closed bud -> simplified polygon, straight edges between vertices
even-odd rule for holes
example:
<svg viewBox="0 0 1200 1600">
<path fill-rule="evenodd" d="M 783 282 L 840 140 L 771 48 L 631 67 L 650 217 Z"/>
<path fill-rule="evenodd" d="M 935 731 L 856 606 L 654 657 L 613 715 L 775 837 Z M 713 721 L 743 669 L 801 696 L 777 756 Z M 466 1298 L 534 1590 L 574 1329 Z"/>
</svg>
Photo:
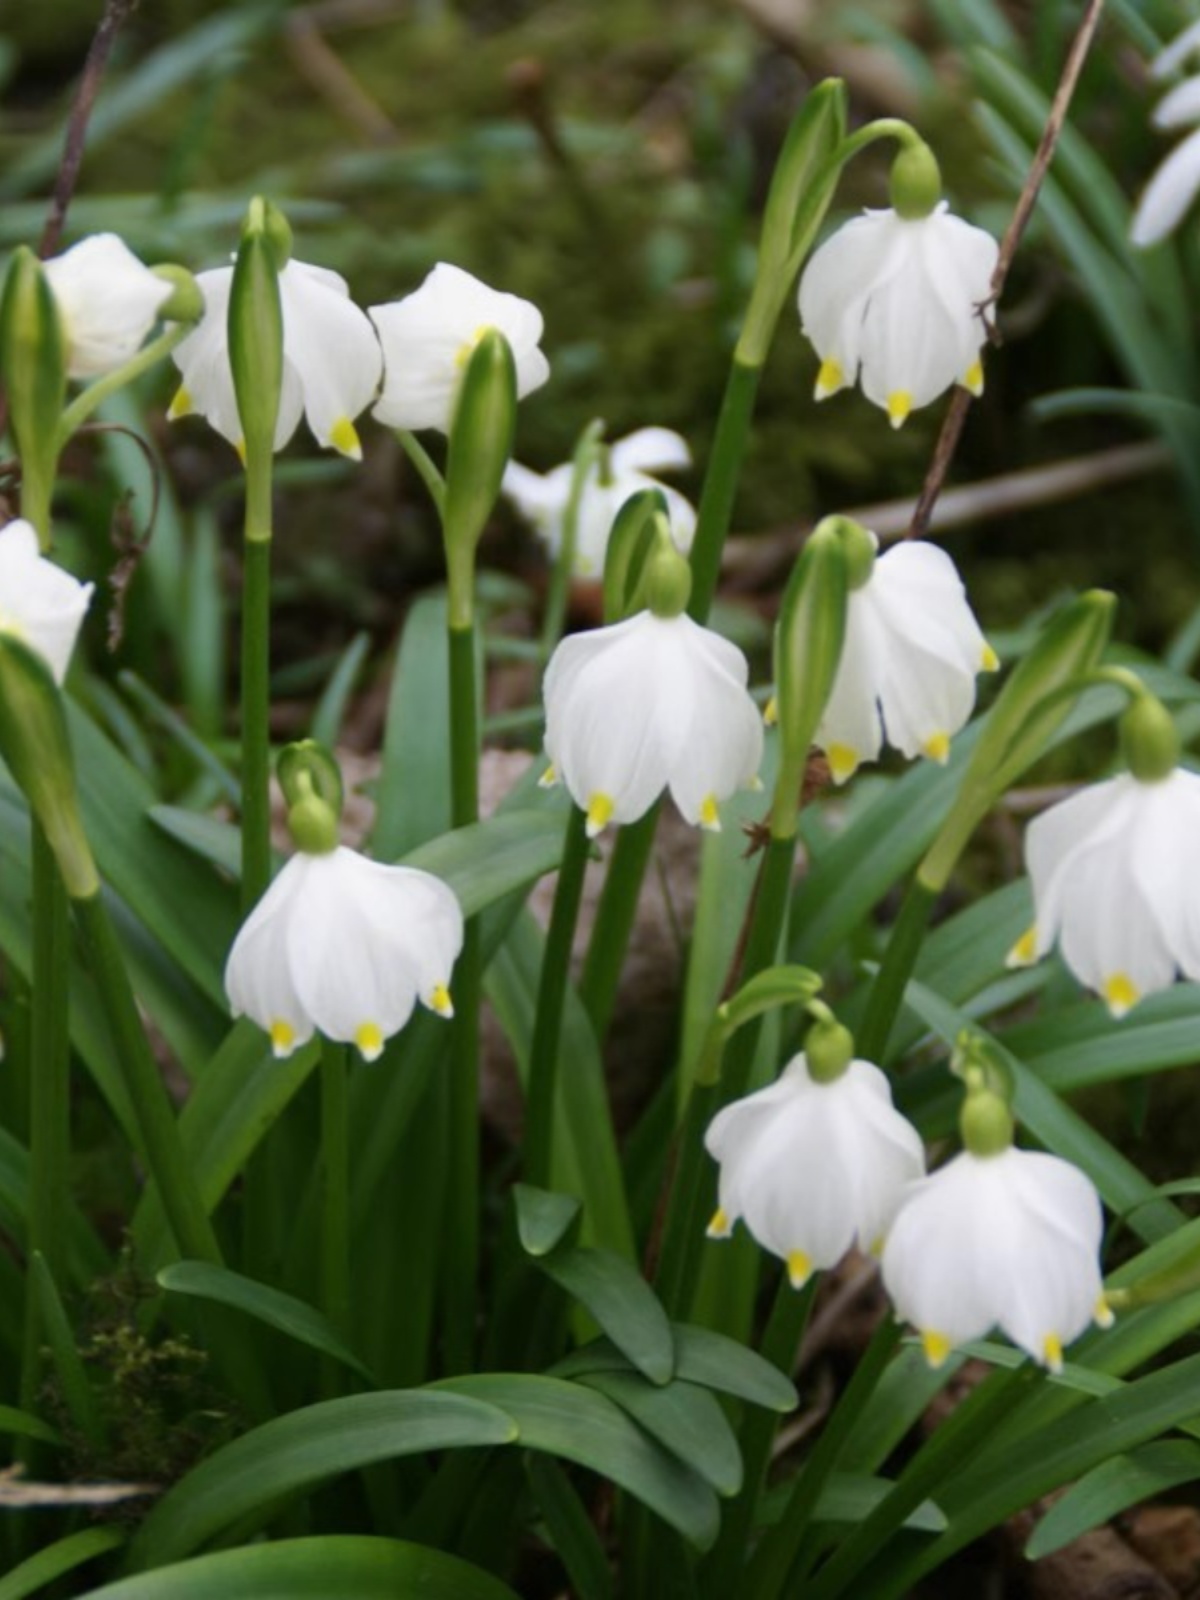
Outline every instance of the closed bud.
<svg viewBox="0 0 1200 1600">
<path fill-rule="evenodd" d="M 646 565 L 643 590 L 646 608 L 656 616 L 664 618 L 677 617 L 686 609 L 691 592 L 692 580 L 691 569 L 685 557 L 680 554 L 673 544 L 666 518 L 660 515 L 656 518 L 655 533 L 655 545 Z"/>
<path fill-rule="evenodd" d="M 992 1088 L 969 1088 L 960 1115 L 960 1133 L 964 1147 L 974 1156 L 983 1158 L 998 1155 L 1012 1146 L 1014 1127 L 1012 1113 L 1005 1098 Z"/>
<path fill-rule="evenodd" d="M 941 199 L 941 177 L 937 161 L 928 145 L 918 139 L 901 148 L 892 165 L 890 177 L 890 190 L 893 210 L 903 219 L 917 220 L 931 215 Z"/>
<path fill-rule="evenodd" d="M 804 1050 L 810 1076 L 816 1082 L 825 1084 L 833 1082 L 844 1074 L 854 1058 L 854 1039 L 849 1029 L 839 1023 L 826 1007 L 820 1006 L 821 1013 L 810 1027 L 804 1041 Z"/>
<path fill-rule="evenodd" d="M 199 322 L 205 313 L 205 302 L 203 293 L 191 272 L 176 263 L 161 263 L 151 269 L 156 277 L 161 278 L 171 286 L 171 295 L 158 307 L 158 316 L 166 322 L 187 323 Z"/>
<path fill-rule="evenodd" d="M 444 524 L 450 584 L 451 626 L 468 626 L 471 619 L 471 586 L 476 545 L 498 497 L 505 469 L 512 452 L 517 410 L 517 374 L 511 346 L 502 332 L 491 326 L 483 332 L 471 350 L 462 375 L 449 433 Z"/>
<path fill-rule="evenodd" d="M 1121 717 L 1119 726 L 1122 751 L 1129 770 L 1135 778 L 1144 783 L 1154 783 L 1169 777 L 1177 768 L 1180 751 L 1180 740 L 1171 714 L 1158 698 L 1146 692 L 1136 696 Z"/>
<path fill-rule="evenodd" d="M 11 635 L 0 634 L 0 752 L 53 849 L 68 894 L 74 899 L 88 899 L 99 891 L 99 880 L 79 812 L 72 756 L 62 699 L 44 659 Z"/>
<path fill-rule="evenodd" d="M 288 807 L 288 826 L 298 849 L 310 854 L 324 854 L 334 849 L 338 842 L 338 826 L 343 804 L 344 790 L 340 769 L 334 757 L 316 740 L 306 740 L 287 745 L 278 757 L 276 773 Z"/>
<path fill-rule="evenodd" d="M 0 299 L 0 374 L 8 399 L 10 425 L 23 468 L 26 493 L 44 500 L 44 505 L 26 506 L 25 513 L 35 525 L 43 544 L 47 542 L 49 495 L 58 455 L 57 436 L 68 377 L 66 347 L 60 312 L 40 261 L 26 246 L 19 246 L 12 255 Z"/>
<path fill-rule="evenodd" d="M 283 372 L 283 329 L 279 285 L 279 242 L 268 230 L 268 219 L 275 209 L 257 197 L 249 207 L 233 273 L 228 312 L 229 354 L 242 437 L 242 453 L 246 460 L 269 461 L 273 454 Z"/>
</svg>

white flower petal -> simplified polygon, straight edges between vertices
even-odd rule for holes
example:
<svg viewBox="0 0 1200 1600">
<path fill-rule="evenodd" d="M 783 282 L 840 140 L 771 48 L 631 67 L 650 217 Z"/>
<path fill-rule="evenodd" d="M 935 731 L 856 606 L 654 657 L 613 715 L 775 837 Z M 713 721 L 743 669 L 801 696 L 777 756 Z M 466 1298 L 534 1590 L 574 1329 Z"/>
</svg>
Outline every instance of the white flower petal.
<svg viewBox="0 0 1200 1600">
<path fill-rule="evenodd" d="M 1154 58 L 1151 69 L 1154 76 L 1160 79 L 1170 76 L 1191 55 L 1200 49 L 1200 19 L 1183 29 L 1181 33 Z"/>
<path fill-rule="evenodd" d="M 64 253 L 45 262 L 43 270 L 60 311 L 67 340 L 68 375 L 75 378 L 98 377 L 116 370 L 135 356 L 158 317 L 158 310 L 173 292 L 172 285 L 143 264 L 116 234 L 106 233 L 87 237 Z"/>
<path fill-rule="evenodd" d="M 1200 120 L 1200 76 L 1194 76 L 1183 81 L 1170 90 L 1153 110 L 1152 121 L 1155 126 L 1165 130 L 1190 125 Z"/>
<path fill-rule="evenodd" d="M 660 427 L 648 427 L 636 431 L 613 444 L 610 451 L 612 468 L 615 475 L 631 472 L 654 473 L 676 469 L 683 470 L 691 466 L 691 454 L 686 440 L 675 431 Z"/>
<path fill-rule="evenodd" d="M 361 455 L 352 423 L 374 397 L 382 377 L 383 357 L 374 329 L 364 312 L 350 300 L 347 284 L 337 274 L 291 260 L 279 277 L 286 349 L 289 361 L 298 376 L 307 420 L 317 442 L 352 456 Z"/>
<path fill-rule="evenodd" d="M 10 633 L 44 658 L 56 682 L 62 684 L 94 586 L 82 583 L 40 553 L 37 533 L 28 521 L 17 519 L 0 528 L 0 634 Z"/>
<path fill-rule="evenodd" d="M 802 327 L 824 364 L 818 384 L 818 395 L 856 381 L 861 355 L 864 319 L 871 295 L 904 268 L 903 236 L 898 230 L 899 220 L 892 211 L 871 211 L 841 227 L 813 253 L 800 278 L 798 301 Z"/>
<path fill-rule="evenodd" d="M 1133 243 L 1140 247 L 1147 247 L 1162 240 L 1174 230 L 1192 204 L 1200 190 L 1200 130 L 1194 132 L 1171 152 L 1152 176 L 1138 203 L 1132 223 L 1130 235 Z"/>
</svg>

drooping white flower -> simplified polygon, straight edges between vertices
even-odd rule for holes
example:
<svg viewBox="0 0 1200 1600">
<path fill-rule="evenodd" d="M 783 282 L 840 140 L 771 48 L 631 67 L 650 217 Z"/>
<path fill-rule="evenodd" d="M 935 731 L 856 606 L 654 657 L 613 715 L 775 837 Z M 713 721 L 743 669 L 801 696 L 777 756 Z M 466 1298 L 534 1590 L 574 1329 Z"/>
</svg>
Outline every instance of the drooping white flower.
<svg viewBox="0 0 1200 1600">
<path fill-rule="evenodd" d="M 538 346 L 543 330 L 543 316 L 533 304 L 514 295 L 495 290 L 456 266 L 439 262 L 418 290 L 399 300 L 368 308 L 384 350 L 385 371 L 383 389 L 372 414 L 385 425 L 413 431 L 428 428 L 449 432 L 460 376 L 481 335 L 493 327 L 503 334 L 513 351 L 519 399 L 541 386 L 549 376 L 549 364 Z"/>
<path fill-rule="evenodd" d="M 136 354 L 157 319 L 159 309 L 173 293 L 173 285 L 144 265 L 114 233 L 92 235 L 44 263 L 44 271 L 61 316 L 66 337 L 69 377 L 96 378 L 118 369 Z"/>
<path fill-rule="evenodd" d="M 1131 226 L 1131 239 L 1134 244 L 1144 248 L 1162 240 L 1175 229 L 1200 192 L 1200 128 L 1177 145 L 1152 175 L 1138 203 Z M 1195 75 L 1180 82 L 1166 94 L 1155 109 L 1152 120 L 1156 127 L 1169 131 L 1200 123 L 1200 75 Z M 1200 50 L 1200 22 L 1193 23 L 1156 57 L 1151 70 L 1157 79 L 1166 79 Z"/>
<path fill-rule="evenodd" d="M 641 490 L 658 489 L 665 495 L 672 539 L 682 553 L 690 551 L 696 524 L 696 511 L 683 495 L 648 474 L 690 466 L 690 455 L 685 439 L 665 428 L 645 428 L 613 444 L 609 452 L 609 482 L 602 482 L 599 464 L 593 465 L 584 481 L 578 508 L 573 573 L 582 577 L 601 575 L 613 522 L 626 501 Z M 505 470 L 502 488 L 555 556 L 561 549 L 574 465 L 566 462 L 544 476 L 511 461 Z"/>
<path fill-rule="evenodd" d="M 988 333 L 981 308 L 988 302 L 999 246 L 989 234 L 948 213 L 944 202 L 924 218 L 906 219 L 892 210 L 870 211 L 843 226 L 813 254 L 800 279 L 799 304 L 802 326 L 822 361 L 814 394 L 821 400 L 860 379 L 865 396 L 886 410 L 893 426 L 901 426 L 911 411 L 931 402 L 956 382 L 978 395 L 983 390 L 983 373 L 980 353 Z"/>
<path fill-rule="evenodd" d="M 785 1261 L 792 1284 L 799 1288 L 814 1270 L 833 1267 L 855 1243 L 866 1250 L 878 1248 L 894 1216 L 903 1188 L 924 1172 L 924 1152 L 919 1134 L 893 1106 L 887 1078 L 874 1064 L 853 1059 L 841 1076 L 828 1083 L 814 1080 L 803 1053 L 792 1060 L 775 1083 L 725 1107 L 712 1121 L 704 1139 L 708 1150 L 720 1164 L 719 1207 L 708 1229 L 710 1237 L 727 1237 L 740 1218 L 760 1245 Z"/>
<path fill-rule="evenodd" d="M 899 1316 L 918 1328 L 930 1364 L 940 1365 L 956 1345 L 984 1336 L 996 1325 L 1035 1360 L 1055 1371 L 1061 1369 L 1063 1349 L 1093 1321 L 1107 1327 L 1113 1317 L 1103 1297 L 1099 1260 L 1103 1211 L 1093 1183 L 1079 1170 L 1057 1156 L 1010 1147 L 997 1154 L 981 1156 L 965 1150 L 939 1171 L 913 1184 L 902 1201 L 885 1243 L 882 1261 L 883 1281 Z"/>
<path fill-rule="evenodd" d="M 234 1016 L 247 1015 L 269 1033 L 276 1057 L 286 1057 L 318 1031 L 332 1041 L 353 1043 L 367 1061 L 378 1058 L 386 1040 L 404 1026 L 418 1001 L 442 1016 L 452 1015 L 449 987 L 451 971 L 463 942 L 463 918 L 454 892 L 438 878 L 423 871 L 374 862 L 347 847 L 339 847 L 325 854 L 296 853 L 286 864 L 239 931 L 226 963 L 225 987 Z"/>
<path fill-rule="evenodd" d="M 1123 1016 L 1142 996 L 1171 985 L 1178 973 L 1200 980 L 1200 775 L 1178 768 L 1165 779 L 1147 783 L 1128 773 L 1085 789 L 1036 817 L 1026 830 L 1025 854 L 1034 894 L 1036 921 L 1009 954 L 1011 966 L 1038 960 L 1058 941 L 1064 960 L 1079 980 L 1102 996 L 1115 1017 Z"/>
<path fill-rule="evenodd" d="M 553 777 L 562 781 L 577 804 L 587 812 L 589 835 L 596 836 L 609 822 L 629 823 L 643 815 L 666 787 L 686 821 L 718 830 L 720 802 L 756 779 L 763 743 L 760 714 L 747 690 L 748 668 L 740 649 L 683 614 L 663 618 L 645 610 L 622 622 L 564 639 L 554 652 L 545 675 L 546 747 Z"/>
<path fill-rule="evenodd" d="M 353 422 L 377 393 L 382 372 L 382 353 L 367 315 L 350 299 L 346 280 L 326 268 L 290 259 L 278 275 L 283 334 L 283 372 L 274 442 L 277 451 L 289 442 L 303 413 L 317 442 L 358 461 L 363 451 Z M 205 316 L 172 354 L 183 379 L 167 413 L 170 420 L 197 413 L 239 450 L 243 438 L 228 351 L 227 317 L 234 268 L 222 267 L 198 274 L 196 281 L 204 296 Z"/>
<path fill-rule="evenodd" d="M 0 528 L 0 633 L 16 637 L 44 658 L 56 682 L 63 682 L 82 622 L 93 592 L 93 585 L 82 583 L 40 553 L 37 532 L 27 520 L 15 520 Z"/>
<path fill-rule="evenodd" d="M 963 584 L 951 559 L 942 549 L 922 541 L 900 541 L 876 559 L 868 581 L 849 593 L 843 653 L 815 741 L 825 751 L 835 783 L 845 782 L 862 762 L 875 760 L 885 742 L 911 759 L 922 754 L 943 764 L 948 758 L 951 738 L 967 721 L 975 703 L 975 675 L 999 665 L 970 608 Z"/>
</svg>

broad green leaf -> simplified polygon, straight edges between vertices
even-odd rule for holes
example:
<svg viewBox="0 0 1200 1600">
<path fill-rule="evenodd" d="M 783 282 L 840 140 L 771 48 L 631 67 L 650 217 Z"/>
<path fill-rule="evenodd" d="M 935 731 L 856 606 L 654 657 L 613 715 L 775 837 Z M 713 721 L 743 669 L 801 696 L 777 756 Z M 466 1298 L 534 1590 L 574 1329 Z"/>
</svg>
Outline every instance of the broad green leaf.
<svg viewBox="0 0 1200 1600">
<path fill-rule="evenodd" d="M 302 1300 L 223 1267 L 199 1261 L 181 1261 L 172 1264 L 157 1273 L 157 1281 L 166 1291 L 196 1297 L 233 1307 L 353 1369 L 369 1383 L 375 1383 L 372 1374 L 340 1338 L 324 1316 Z"/>
<path fill-rule="evenodd" d="M 798 1402 L 797 1391 L 789 1379 L 770 1363 L 742 1343 L 707 1328 L 673 1322 L 676 1379 L 723 1393 L 780 1413 L 791 1411 Z M 581 1378 L 597 1373 L 632 1373 L 637 1369 L 610 1339 L 600 1338 L 576 1349 L 554 1365 L 554 1376 Z"/>
<path fill-rule="evenodd" d="M 543 1257 L 556 1249 L 564 1240 L 580 1216 L 581 1204 L 572 1197 L 558 1194 L 524 1184 L 516 1184 L 512 1191 L 516 1212 L 518 1232 L 522 1248 L 533 1257 Z"/>
<path fill-rule="evenodd" d="M 579 1380 L 619 1405 L 652 1437 L 704 1479 L 720 1495 L 727 1497 L 737 1494 L 743 1481 L 742 1464 L 737 1440 L 719 1403 L 708 1389 L 680 1381 L 657 1385 L 633 1373 L 595 1372 Z"/>
<path fill-rule="evenodd" d="M 670 1322 L 656 1295 L 635 1266 L 609 1250 L 566 1247 L 537 1258 L 536 1265 L 584 1307 L 604 1332 L 652 1384 L 667 1384 L 675 1372 L 675 1349 Z"/>
<path fill-rule="evenodd" d="M 27 1412 L 8 1405 L 0 1405 L 0 1434 L 15 1435 L 35 1439 L 51 1445 L 58 1446 L 62 1443 L 61 1436 L 50 1426 L 37 1417 Z"/>
<path fill-rule="evenodd" d="M 96 1527 L 74 1533 L 43 1548 L 0 1578 L 0 1600 L 22 1600 L 53 1583 L 59 1577 L 121 1545 L 125 1539 L 125 1533 L 120 1529 L 109 1527 Z"/>
<path fill-rule="evenodd" d="M 216 1553 L 119 1581 L 90 1592 L 82 1600 L 478 1600 L 518 1600 L 514 1592 L 496 1578 L 458 1558 L 427 1546 L 382 1538 L 336 1535 L 317 1538 L 294 1539 Z"/>
<path fill-rule="evenodd" d="M 716 1497 L 702 1478 L 656 1443 L 613 1402 L 584 1386 L 549 1377 L 519 1374 L 477 1374 L 442 1381 L 436 1390 L 469 1396 L 502 1408 L 516 1421 L 522 1446 L 569 1460 L 605 1476 L 643 1502 L 698 1549 L 707 1549 L 715 1538 L 720 1523 Z"/>
<path fill-rule="evenodd" d="M 1188 1440 L 1166 1440 L 1146 1445 L 1102 1463 L 1074 1485 L 1040 1520 L 1024 1550 L 1028 1560 L 1037 1560 L 1056 1551 L 1092 1529 L 1135 1504 L 1200 1478 L 1200 1443 Z"/>
<path fill-rule="evenodd" d="M 895 1486 L 892 1480 L 863 1473 L 835 1471 L 827 1478 L 813 1515 L 814 1523 L 852 1524 L 862 1521 L 886 1496 Z M 932 1501 L 926 1500 L 905 1518 L 904 1527 L 924 1533 L 942 1533 L 947 1525 L 946 1518 Z M 791 1481 L 784 1481 L 769 1491 L 762 1502 L 762 1521 L 771 1524 L 779 1521 L 786 1510 L 793 1486 Z"/>
<path fill-rule="evenodd" d="M 279 1502 L 341 1474 L 381 1461 L 438 1450 L 514 1443 L 519 1431 L 514 1419 L 485 1398 L 441 1390 L 385 1391 L 324 1402 L 278 1417 L 217 1450 L 172 1487 L 146 1518 L 131 1547 L 130 1563 L 136 1570 L 160 1566 L 191 1553 L 235 1522 L 241 1525 L 276 1507 Z"/>
<path fill-rule="evenodd" d="M 530 1452 L 526 1458 L 526 1469 L 531 1489 L 547 1526 L 552 1544 L 564 1566 L 578 1600 L 616 1600 L 608 1557 L 594 1524 L 565 1472 L 551 1457 Z"/>
</svg>

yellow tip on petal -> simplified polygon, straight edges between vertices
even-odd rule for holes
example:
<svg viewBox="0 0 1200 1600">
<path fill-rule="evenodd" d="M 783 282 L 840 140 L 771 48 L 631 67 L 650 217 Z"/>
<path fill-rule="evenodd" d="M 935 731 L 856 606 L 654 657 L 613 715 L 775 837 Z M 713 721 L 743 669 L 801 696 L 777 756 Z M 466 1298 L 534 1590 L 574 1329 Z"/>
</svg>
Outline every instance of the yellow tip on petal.
<svg viewBox="0 0 1200 1600">
<path fill-rule="evenodd" d="M 538 787 L 544 789 L 549 789 L 555 787 L 559 781 L 559 777 L 554 764 L 548 765 L 538 781 Z"/>
<path fill-rule="evenodd" d="M 234 447 L 240 461 L 244 468 L 246 462 L 246 451 L 245 442 L 244 438 L 235 442 Z"/>
<path fill-rule="evenodd" d="M 589 838 L 594 838 L 605 828 L 612 819 L 615 808 L 615 801 L 611 796 L 598 792 L 590 797 L 587 807 L 586 831 Z"/>
<path fill-rule="evenodd" d="M 173 398 L 166 413 L 168 421 L 173 421 L 193 413 L 195 408 L 190 394 L 185 386 L 180 386 Z"/>
<path fill-rule="evenodd" d="M 827 358 L 822 361 L 816 381 L 814 396 L 817 401 L 827 398 L 845 386 L 845 375 L 841 364 L 835 358 Z"/>
<path fill-rule="evenodd" d="M 868 1250 L 868 1254 L 877 1258 L 881 1257 L 885 1243 L 885 1235 L 881 1233 L 870 1242 Z"/>
<path fill-rule="evenodd" d="M 706 1232 L 708 1237 L 716 1239 L 723 1239 L 729 1237 L 732 1231 L 732 1226 L 728 1217 L 722 1208 L 718 1208 L 714 1213 L 708 1225 Z"/>
<path fill-rule="evenodd" d="M 837 743 L 831 743 L 826 752 L 831 774 L 835 782 L 839 784 L 844 783 L 856 771 L 860 761 L 858 752 L 848 745 Z"/>
<path fill-rule="evenodd" d="M 813 1265 L 810 1259 L 804 1251 L 795 1250 L 788 1253 L 786 1260 L 786 1266 L 789 1282 L 794 1289 L 801 1289 L 812 1275 Z"/>
<path fill-rule="evenodd" d="M 1006 958 L 1006 964 L 1009 968 L 1028 966 L 1037 959 L 1037 924 L 1030 926 L 1013 945 Z"/>
<path fill-rule="evenodd" d="M 716 832 L 721 831 L 721 825 L 716 797 L 710 793 L 704 797 L 701 803 L 699 814 L 699 820 L 701 827 L 709 831 Z"/>
<path fill-rule="evenodd" d="M 774 726 L 778 720 L 778 706 L 777 699 L 773 694 L 767 702 L 763 714 L 764 723 L 768 726 Z"/>
<path fill-rule="evenodd" d="M 366 1061 L 374 1061 L 383 1053 L 384 1035 L 379 1025 L 373 1022 L 366 1022 L 358 1027 L 354 1036 L 354 1043 Z"/>
<path fill-rule="evenodd" d="M 337 419 L 330 430 L 328 441 L 337 451 L 350 458 L 359 462 L 362 458 L 362 451 L 360 439 L 351 420 L 344 416 Z"/>
<path fill-rule="evenodd" d="M 907 419 L 913 408 L 913 397 L 909 391 L 895 391 L 887 396 L 886 409 L 892 428 L 899 428 Z"/>
<path fill-rule="evenodd" d="M 1045 1336 L 1043 1340 L 1043 1364 L 1053 1373 L 1061 1373 L 1063 1365 L 1063 1351 L 1061 1339 L 1057 1334 L 1051 1333 Z"/>
<path fill-rule="evenodd" d="M 291 1054 L 295 1047 L 296 1039 L 296 1029 L 284 1019 L 274 1019 L 268 1030 L 274 1056 L 280 1060 Z"/>
<path fill-rule="evenodd" d="M 926 1331 L 921 1334 L 922 1347 L 928 1364 L 935 1369 L 940 1368 L 948 1358 L 952 1349 L 952 1342 L 943 1334 L 932 1331 Z"/>
<path fill-rule="evenodd" d="M 977 397 L 982 394 L 984 386 L 984 377 L 982 363 L 977 357 L 968 368 L 962 379 L 962 384 L 973 395 Z"/>
<path fill-rule="evenodd" d="M 1115 1322 L 1115 1314 L 1105 1295 L 1101 1294 L 1093 1311 L 1093 1319 L 1097 1326 L 1103 1329 L 1111 1328 Z"/>
<path fill-rule="evenodd" d="M 454 1014 L 453 1005 L 448 987 L 444 984 L 438 984 L 432 989 L 428 1003 L 431 1009 L 440 1016 L 450 1019 Z"/>
<path fill-rule="evenodd" d="M 927 757 L 941 765 L 945 765 L 949 758 L 950 748 L 950 739 L 947 733 L 940 731 L 930 736 L 924 743 L 922 748 Z"/>
<path fill-rule="evenodd" d="M 1102 988 L 1102 994 L 1112 1015 L 1116 1018 L 1122 1017 L 1137 1003 L 1141 996 L 1141 991 L 1129 976 L 1123 972 L 1117 972 L 1105 979 Z"/>
<path fill-rule="evenodd" d="M 1000 664 L 999 657 L 991 646 L 985 642 L 982 654 L 980 671 L 990 672 L 998 670 Z"/>
</svg>

